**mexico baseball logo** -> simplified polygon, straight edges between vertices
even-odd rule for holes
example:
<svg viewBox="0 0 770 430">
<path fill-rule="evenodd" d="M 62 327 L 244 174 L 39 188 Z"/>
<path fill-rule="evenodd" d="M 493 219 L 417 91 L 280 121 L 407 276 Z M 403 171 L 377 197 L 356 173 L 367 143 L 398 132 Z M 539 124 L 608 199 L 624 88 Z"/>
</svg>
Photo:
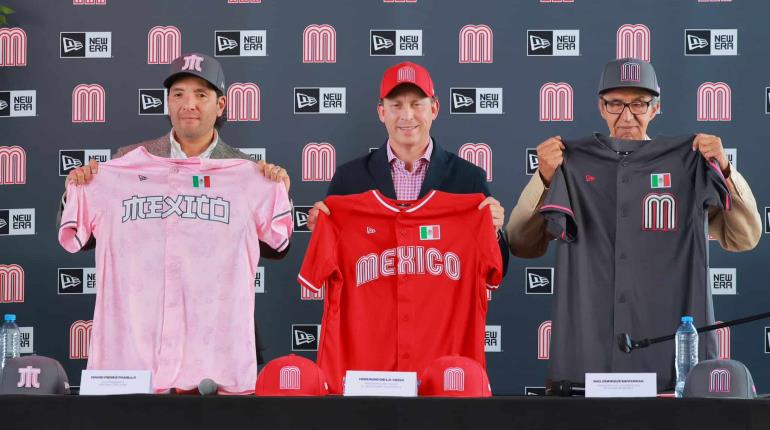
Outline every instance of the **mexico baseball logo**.
<svg viewBox="0 0 770 430">
<path fill-rule="evenodd" d="M 634 58 L 642 60 L 646 62 L 650 62 L 650 31 L 648 27 L 642 24 L 623 24 L 617 31 L 617 35 L 616 58 Z"/>
<path fill-rule="evenodd" d="M 303 32 L 303 63 L 336 63 L 336 30 L 331 25 L 325 24 L 312 24 L 307 26 Z"/>
<path fill-rule="evenodd" d="M 731 359 L 731 336 L 730 327 L 723 327 L 715 331 L 717 339 L 717 358 L 722 359 Z M 715 321 L 716 324 L 722 323 L 722 321 Z"/>
<path fill-rule="evenodd" d="M 299 390 L 301 387 L 301 371 L 298 367 L 294 366 L 283 366 L 279 371 L 279 389 L 284 390 Z"/>
<path fill-rule="evenodd" d="M 70 339 L 69 356 L 70 359 L 87 359 L 88 357 L 92 330 L 93 321 L 89 320 L 76 320 L 71 326 L 69 332 Z"/>
<path fill-rule="evenodd" d="M 24 270 L 20 265 L 14 264 L 0 264 L 0 303 L 24 303 Z"/>
<path fill-rule="evenodd" d="M 670 193 L 649 193 L 643 197 L 642 204 L 642 211 L 643 215 L 642 224 L 642 230 L 647 231 L 673 231 L 678 229 L 677 220 L 678 218 L 676 197 Z"/>
<path fill-rule="evenodd" d="M 148 32 L 148 55 L 147 60 L 148 64 L 169 64 L 175 59 L 181 55 L 181 32 L 177 27 L 171 26 L 155 26 Z"/>
<path fill-rule="evenodd" d="M 443 377 L 443 391 L 464 391 L 464 385 L 465 379 L 464 370 L 459 367 L 449 367 L 444 370 Z"/>
<path fill-rule="evenodd" d="M 14 66 L 18 67 L 27 65 L 27 37 L 26 33 L 23 29 L 16 27 L 11 28 L 0 28 L 0 67 L 5 66 Z"/>
<path fill-rule="evenodd" d="M 459 63 L 493 63 L 493 33 L 490 27 L 486 25 L 469 25 L 463 26 L 459 33 Z"/>
<path fill-rule="evenodd" d="M 626 62 L 621 65 L 620 78 L 620 82 L 640 82 L 640 64 L 633 62 Z"/>
<path fill-rule="evenodd" d="M 72 123 L 105 123 L 105 102 L 106 96 L 104 88 L 98 84 L 80 84 L 73 89 L 72 96 Z"/>
<path fill-rule="evenodd" d="M 539 121 L 573 121 L 573 89 L 570 84 L 563 82 L 556 83 L 552 82 L 547 82 L 540 88 L 539 117 Z"/>
<path fill-rule="evenodd" d="M 0 146 L 0 185 L 26 184 L 26 152 L 19 146 Z"/>
<path fill-rule="evenodd" d="M 324 299 L 325 283 L 323 283 L 318 291 L 314 291 L 310 289 L 303 287 L 305 286 L 300 285 L 301 295 L 301 300 L 305 301 L 309 300 L 314 301 L 323 301 Z"/>
<path fill-rule="evenodd" d="M 415 246 L 410 245 L 387 249 L 380 254 L 372 253 L 361 256 L 356 263 L 356 288 L 383 277 L 398 275 L 428 274 L 439 277 L 443 274 L 450 279 L 456 281 L 460 280 L 461 263 L 458 255 L 450 251 L 443 253 L 435 248 L 426 248 L 422 246 Z"/>
<path fill-rule="evenodd" d="M 18 369 L 19 376 L 19 380 L 15 387 L 20 388 L 31 388 L 40 389 L 40 384 L 38 378 L 41 372 L 41 368 L 34 368 L 31 366 L 26 366 L 26 367 Z"/>
<path fill-rule="evenodd" d="M 549 360 L 550 356 L 550 344 L 552 329 L 552 321 L 548 320 L 540 324 L 538 331 L 538 360 Z"/>
<path fill-rule="evenodd" d="M 310 142 L 302 149 L 302 181 L 308 182 L 321 181 L 330 181 L 334 174 L 336 167 L 336 152 L 334 147 L 330 143 L 324 142 L 318 143 Z"/>
<path fill-rule="evenodd" d="M 486 173 L 486 180 L 491 183 L 492 179 L 492 151 L 488 144 L 482 143 L 466 143 L 459 148 L 458 155 L 462 158 L 483 169 Z"/>
<path fill-rule="evenodd" d="M 718 368 L 711 371 L 709 377 L 709 392 L 714 393 L 729 393 L 731 390 L 731 375 L 729 370 L 724 368 Z"/>
<path fill-rule="evenodd" d="M 260 95 L 260 88 L 254 83 L 232 83 L 227 90 L 227 121 L 260 121 L 261 104 Z"/>
<path fill-rule="evenodd" d="M 697 94 L 697 121 L 731 121 L 731 89 L 729 85 L 723 82 L 705 82 L 699 86 Z"/>
<path fill-rule="evenodd" d="M 220 197 L 210 197 L 201 195 L 154 196 L 139 196 L 135 195 L 122 201 L 123 211 L 122 222 L 152 219 L 165 219 L 173 214 L 182 219 L 197 219 L 228 224 L 230 220 L 230 202 Z M 210 188 L 210 176 L 192 176 L 192 184 L 194 188 Z"/>
</svg>

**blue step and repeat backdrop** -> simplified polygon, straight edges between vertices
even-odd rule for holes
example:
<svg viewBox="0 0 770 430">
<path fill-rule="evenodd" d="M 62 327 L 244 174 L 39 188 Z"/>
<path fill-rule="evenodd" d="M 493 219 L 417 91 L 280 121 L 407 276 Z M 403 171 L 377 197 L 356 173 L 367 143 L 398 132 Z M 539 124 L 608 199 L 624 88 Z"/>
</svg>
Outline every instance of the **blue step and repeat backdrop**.
<svg viewBox="0 0 770 430">
<path fill-rule="evenodd" d="M 295 279 L 309 238 L 305 225 L 307 208 L 324 196 L 335 165 L 362 155 L 383 143 L 387 135 L 376 114 L 379 80 L 386 67 L 404 60 L 419 62 L 431 70 L 442 108 L 432 130 L 438 143 L 484 168 L 493 193 L 509 211 L 537 166 L 533 148 L 551 135 L 578 136 L 607 129 L 598 113 L 595 92 L 602 64 L 619 56 L 634 56 L 654 63 L 660 78 L 663 111 L 650 126 L 651 135 L 703 132 L 721 136 L 733 162 L 753 186 L 767 235 L 769 227 L 770 183 L 768 176 L 770 133 L 770 28 L 766 23 L 770 10 L 768 1 L 643 0 L 316 0 L 196 0 L 180 1 L 56 0 L 40 2 L 0 0 L 17 11 L 0 31 L 0 313 L 15 312 L 24 332 L 24 350 L 60 359 L 76 385 L 86 362 L 96 289 L 93 251 L 70 255 L 57 245 L 55 217 L 66 173 L 91 158 L 106 161 L 117 148 L 169 132 L 162 84 L 169 62 L 182 52 L 199 51 L 219 57 L 228 81 L 228 121 L 221 133 L 227 143 L 286 167 L 292 176 L 296 231 L 289 256 L 281 261 L 263 261 L 257 277 L 256 312 L 268 360 L 294 351 L 314 359 L 323 297 L 304 295 Z M 553 274 L 553 248 L 542 259 L 511 259 L 507 278 L 491 298 L 487 338 L 489 373 L 495 394 L 523 394 L 526 387 L 542 387 L 549 356 L 550 308 L 553 291 L 562 287 Z M 755 250 L 734 255 L 711 241 L 711 280 L 718 321 L 768 310 L 769 246 L 766 237 Z M 770 391 L 770 323 L 757 323 L 720 332 L 721 355 L 744 361 L 753 372 L 759 391 Z M 664 333 L 634 333 L 641 338 Z"/>
</svg>

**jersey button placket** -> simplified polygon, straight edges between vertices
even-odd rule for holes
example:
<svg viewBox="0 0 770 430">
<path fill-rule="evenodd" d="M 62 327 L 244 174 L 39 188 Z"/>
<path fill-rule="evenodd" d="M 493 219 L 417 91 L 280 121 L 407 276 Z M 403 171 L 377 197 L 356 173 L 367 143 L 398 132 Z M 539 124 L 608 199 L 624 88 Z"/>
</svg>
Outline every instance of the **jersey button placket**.
<svg viewBox="0 0 770 430">
<path fill-rule="evenodd" d="M 412 295 L 410 291 L 410 283 L 405 275 L 398 274 L 398 268 L 396 265 L 396 292 L 397 302 L 396 313 L 398 330 L 397 339 L 397 370 L 402 370 L 411 369 L 411 364 L 413 341 Z M 405 219 L 403 212 L 396 217 L 396 224 L 397 234 L 396 236 L 397 248 L 409 245 L 410 231 L 410 227 L 408 223 Z"/>
<path fill-rule="evenodd" d="M 184 346 L 184 309 L 182 265 L 184 259 L 180 252 L 180 218 L 172 213 L 164 222 L 166 239 L 165 250 L 165 266 L 163 288 L 163 315 L 162 320 L 160 365 L 158 371 L 171 384 L 176 379 L 182 360 L 182 350 Z M 178 167 L 171 167 L 168 182 L 169 188 L 167 193 L 173 200 L 180 194 L 183 187 L 183 175 Z"/>
</svg>

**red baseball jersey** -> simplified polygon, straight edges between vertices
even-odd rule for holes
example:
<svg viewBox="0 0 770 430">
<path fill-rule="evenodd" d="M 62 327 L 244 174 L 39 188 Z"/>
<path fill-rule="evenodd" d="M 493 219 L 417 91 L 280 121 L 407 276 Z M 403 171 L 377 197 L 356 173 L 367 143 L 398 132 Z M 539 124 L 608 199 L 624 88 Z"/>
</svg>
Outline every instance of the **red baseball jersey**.
<svg viewBox="0 0 770 430">
<path fill-rule="evenodd" d="M 438 357 L 455 354 L 469 357 L 485 365 L 485 322 L 488 304 L 486 294 L 489 285 L 498 285 L 502 277 L 502 263 L 495 231 L 489 210 L 476 208 L 485 197 L 481 194 L 453 194 L 434 190 L 418 201 L 393 201 L 374 190 L 360 194 L 328 197 L 325 201 L 332 215 L 321 214 L 310 241 L 298 278 L 303 287 L 317 292 L 325 284 L 327 288 L 318 354 L 318 363 L 328 377 L 331 393 L 341 393 L 343 377 L 347 370 L 420 371 Z"/>
</svg>

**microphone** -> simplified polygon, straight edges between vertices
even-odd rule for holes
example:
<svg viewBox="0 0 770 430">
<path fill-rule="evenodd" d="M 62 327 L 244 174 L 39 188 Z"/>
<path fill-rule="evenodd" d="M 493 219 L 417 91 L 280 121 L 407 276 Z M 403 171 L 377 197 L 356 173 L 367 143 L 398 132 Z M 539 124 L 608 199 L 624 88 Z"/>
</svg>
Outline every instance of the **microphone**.
<svg viewBox="0 0 770 430">
<path fill-rule="evenodd" d="M 551 381 L 547 384 L 546 391 L 546 396 L 557 396 L 561 397 L 578 396 L 585 396 L 585 384 L 566 380 L 560 380 L 558 381 Z"/>
<path fill-rule="evenodd" d="M 198 385 L 198 391 L 201 396 L 210 396 L 217 395 L 218 387 L 216 382 L 209 378 L 203 378 Z"/>
</svg>

